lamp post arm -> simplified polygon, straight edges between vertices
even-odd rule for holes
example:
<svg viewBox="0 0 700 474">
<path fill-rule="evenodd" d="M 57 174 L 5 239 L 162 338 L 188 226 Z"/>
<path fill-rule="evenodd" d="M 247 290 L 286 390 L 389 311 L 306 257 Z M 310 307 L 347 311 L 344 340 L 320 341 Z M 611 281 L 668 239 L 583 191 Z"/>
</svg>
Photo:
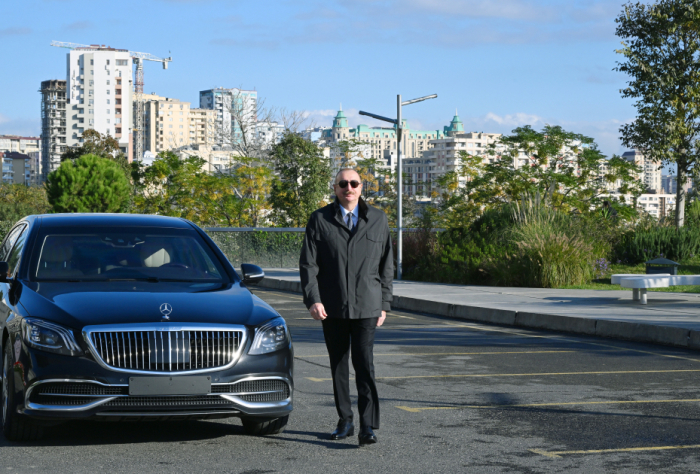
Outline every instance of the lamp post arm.
<svg viewBox="0 0 700 474">
<path fill-rule="evenodd" d="M 426 100 L 430 99 L 437 98 L 437 94 L 434 94 L 430 95 L 414 99 L 402 102 L 402 106 L 408 105 Z"/>
<path fill-rule="evenodd" d="M 371 117 L 379 120 L 384 121 L 395 124 L 398 122 L 394 119 L 387 118 L 382 116 L 363 111 L 360 111 L 359 114 L 362 115 Z"/>
</svg>

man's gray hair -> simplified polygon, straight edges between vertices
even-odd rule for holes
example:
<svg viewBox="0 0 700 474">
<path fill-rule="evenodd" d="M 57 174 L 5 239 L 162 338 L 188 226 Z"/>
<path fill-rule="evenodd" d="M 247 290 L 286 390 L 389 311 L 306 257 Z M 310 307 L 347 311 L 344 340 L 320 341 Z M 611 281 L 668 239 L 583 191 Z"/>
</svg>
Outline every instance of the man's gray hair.
<svg viewBox="0 0 700 474">
<path fill-rule="evenodd" d="M 347 171 L 351 171 L 355 172 L 358 176 L 359 177 L 360 176 L 359 173 L 356 169 L 352 168 L 341 168 L 337 173 L 335 177 L 334 182 L 336 185 L 338 182 L 338 177 L 342 172 Z"/>
</svg>

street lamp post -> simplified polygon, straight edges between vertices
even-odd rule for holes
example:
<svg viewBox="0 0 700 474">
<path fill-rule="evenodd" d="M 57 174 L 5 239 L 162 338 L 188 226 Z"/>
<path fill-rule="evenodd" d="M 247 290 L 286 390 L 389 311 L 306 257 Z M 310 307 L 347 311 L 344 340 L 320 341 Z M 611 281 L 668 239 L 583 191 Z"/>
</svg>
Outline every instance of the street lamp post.
<svg viewBox="0 0 700 474">
<path fill-rule="evenodd" d="M 402 229 L 403 225 L 402 208 L 403 181 L 402 162 L 401 150 L 402 146 L 402 106 L 408 105 L 430 99 L 437 98 L 437 94 L 430 95 L 402 102 L 400 93 L 397 97 L 397 119 L 395 120 L 367 112 L 361 111 L 358 114 L 368 116 L 383 121 L 396 124 L 397 133 L 397 235 L 397 280 L 402 280 Z"/>
</svg>

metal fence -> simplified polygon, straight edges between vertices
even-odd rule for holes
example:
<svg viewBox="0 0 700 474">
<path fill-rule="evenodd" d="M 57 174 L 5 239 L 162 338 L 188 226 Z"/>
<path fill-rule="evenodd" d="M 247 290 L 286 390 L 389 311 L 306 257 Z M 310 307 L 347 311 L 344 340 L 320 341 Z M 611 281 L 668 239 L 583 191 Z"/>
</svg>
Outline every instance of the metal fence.
<svg viewBox="0 0 700 474">
<path fill-rule="evenodd" d="M 238 267 L 243 263 L 249 263 L 268 268 L 298 268 L 299 258 L 305 230 L 304 228 L 204 228 L 208 234 L 220 248 L 234 267 Z"/>
<path fill-rule="evenodd" d="M 305 230 L 304 228 L 216 228 L 212 227 L 204 229 L 220 248 L 235 267 L 239 267 L 243 263 L 249 263 L 268 268 L 297 268 Z M 420 230 L 404 228 L 404 245 L 407 241 L 407 235 Z M 396 229 L 392 227 L 391 232 L 395 242 L 396 236 Z M 439 232 L 445 229 L 431 229 L 432 232 Z"/>
</svg>

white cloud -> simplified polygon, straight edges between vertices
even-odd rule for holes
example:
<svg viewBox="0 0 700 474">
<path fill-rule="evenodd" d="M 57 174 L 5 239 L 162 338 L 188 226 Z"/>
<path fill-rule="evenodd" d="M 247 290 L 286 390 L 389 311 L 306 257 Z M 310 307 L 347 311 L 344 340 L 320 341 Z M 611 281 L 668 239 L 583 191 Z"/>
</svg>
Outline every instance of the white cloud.
<svg viewBox="0 0 700 474">
<path fill-rule="evenodd" d="M 490 122 L 494 122 L 500 126 L 515 127 L 529 125 L 536 127 L 539 125 L 544 124 L 544 120 L 540 117 L 536 115 L 524 113 L 518 113 L 501 116 L 489 111 L 483 118 L 482 121 L 486 123 Z"/>
</svg>

